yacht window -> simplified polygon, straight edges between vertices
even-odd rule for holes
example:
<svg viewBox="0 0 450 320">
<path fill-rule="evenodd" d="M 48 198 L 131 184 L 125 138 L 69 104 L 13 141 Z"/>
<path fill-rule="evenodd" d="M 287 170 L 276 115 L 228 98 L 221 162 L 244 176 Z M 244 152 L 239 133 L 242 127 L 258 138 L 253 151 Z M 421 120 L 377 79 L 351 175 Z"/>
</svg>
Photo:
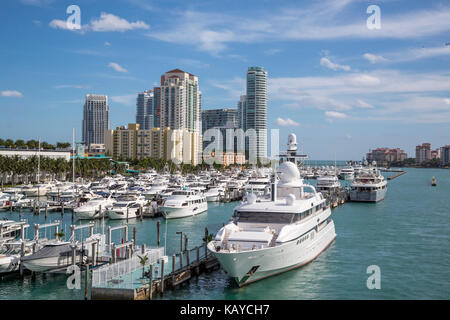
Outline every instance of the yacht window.
<svg viewBox="0 0 450 320">
<path fill-rule="evenodd" d="M 183 206 L 187 206 L 188 204 L 189 203 L 185 202 L 181 205 Z"/>
<path fill-rule="evenodd" d="M 246 223 L 244 222 L 263 223 L 278 223 L 287 224 L 291 223 L 294 217 L 293 213 L 258 212 L 236 212 L 234 216 L 237 222 Z"/>
</svg>

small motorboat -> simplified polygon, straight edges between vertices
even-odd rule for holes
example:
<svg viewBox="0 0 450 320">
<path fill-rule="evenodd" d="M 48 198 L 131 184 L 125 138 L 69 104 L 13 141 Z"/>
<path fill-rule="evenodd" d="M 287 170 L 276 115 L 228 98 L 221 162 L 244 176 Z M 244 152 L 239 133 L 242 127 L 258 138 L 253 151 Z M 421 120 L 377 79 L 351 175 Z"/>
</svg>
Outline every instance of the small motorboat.
<svg viewBox="0 0 450 320">
<path fill-rule="evenodd" d="M 0 274 L 5 273 L 13 272 L 19 270 L 20 263 L 21 259 L 21 251 L 22 241 L 18 241 L 16 242 L 9 242 L 4 245 L 4 252 L 0 254 Z M 24 256 L 30 255 L 32 252 L 32 242 L 25 242 L 24 251 Z"/>
<path fill-rule="evenodd" d="M 437 184 L 436 178 L 433 176 L 431 180 L 431 186 L 436 186 Z"/>
</svg>

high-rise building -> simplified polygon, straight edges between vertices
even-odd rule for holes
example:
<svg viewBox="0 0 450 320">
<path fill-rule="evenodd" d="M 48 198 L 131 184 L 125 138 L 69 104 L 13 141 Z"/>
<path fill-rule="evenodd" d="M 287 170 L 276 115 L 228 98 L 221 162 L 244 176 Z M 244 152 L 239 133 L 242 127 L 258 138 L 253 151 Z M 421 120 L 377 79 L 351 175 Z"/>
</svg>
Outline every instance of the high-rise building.
<svg viewBox="0 0 450 320">
<path fill-rule="evenodd" d="M 153 128 L 149 130 L 141 130 L 139 124 L 135 124 L 129 123 L 128 127 L 122 126 L 118 127 L 114 130 L 107 130 L 105 136 L 105 144 L 106 152 L 114 158 L 118 158 L 122 157 L 132 159 L 155 158 L 174 161 L 177 165 L 182 163 L 196 165 L 199 163 L 199 155 L 201 151 L 201 147 L 199 144 L 201 137 L 198 132 L 191 132 L 186 129 L 181 130 L 177 129 L 173 130 L 167 127 L 163 129 L 157 128 Z"/>
<path fill-rule="evenodd" d="M 198 82 L 198 77 L 189 73 L 183 71 L 179 69 L 175 69 L 165 73 L 161 78 L 160 113 L 160 124 L 161 128 L 169 127 L 172 129 L 186 129 L 192 131 L 201 132 L 201 93 Z"/>
<path fill-rule="evenodd" d="M 221 109 L 211 109 L 202 111 L 202 131 L 204 137 L 205 133 L 208 129 L 218 129 L 222 137 L 223 144 L 222 149 L 223 151 L 227 150 L 227 136 L 227 130 L 232 130 L 230 135 L 231 139 L 235 139 L 234 136 L 235 132 L 233 131 L 238 128 L 238 110 L 234 109 L 225 108 Z M 209 141 L 203 141 L 203 148 L 205 149 L 211 142 Z M 236 145 L 231 143 L 230 146 L 233 146 L 233 150 L 228 150 L 229 151 L 235 151 Z M 231 136 L 232 132 L 233 136 Z"/>
<path fill-rule="evenodd" d="M 377 148 L 367 153 L 366 158 L 369 163 L 373 162 L 371 161 L 375 161 L 380 165 L 386 165 L 390 163 L 391 162 L 402 161 L 407 159 L 407 153 L 403 150 L 399 148 L 392 149 L 390 148 Z"/>
<path fill-rule="evenodd" d="M 161 126 L 161 88 L 159 87 L 154 87 L 154 114 L 153 112 L 154 118 L 154 123 L 153 125 L 154 127 L 163 128 L 163 126 Z"/>
<path fill-rule="evenodd" d="M 219 128 L 223 127 L 230 128 L 238 128 L 238 110 L 235 109 L 225 108 L 222 109 L 213 109 L 203 110 L 201 114 L 202 116 L 202 131 L 203 133 L 207 130 L 211 128 Z"/>
<path fill-rule="evenodd" d="M 109 112 L 108 97 L 105 95 L 98 95 L 88 94 L 85 98 L 85 102 L 84 106 L 82 128 L 82 139 L 87 148 L 89 148 L 91 144 L 104 144 L 105 133 L 110 127 L 109 116 Z"/>
<path fill-rule="evenodd" d="M 136 103 L 136 123 L 139 124 L 141 130 L 148 130 L 154 127 L 154 94 L 153 90 L 150 90 L 138 93 Z"/>
<path fill-rule="evenodd" d="M 450 165 L 450 145 L 447 145 L 440 148 L 440 155 L 441 163 L 444 165 Z"/>
<path fill-rule="evenodd" d="M 424 143 L 421 145 L 416 146 L 416 163 L 419 164 L 431 160 L 431 144 L 429 143 Z"/>
<path fill-rule="evenodd" d="M 238 128 L 242 129 L 242 130 L 246 131 L 246 111 L 247 99 L 245 95 L 242 95 L 238 103 Z"/>
<path fill-rule="evenodd" d="M 441 149 L 439 148 L 436 149 L 431 151 L 431 159 L 436 159 L 436 160 L 440 159 L 441 155 Z"/>
<path fill-rule="evenodd" d="M 257 137 L 250 137 L 246 144 L 246 150 L 249 154 L 249 158 L 256 158 L 261 159 L 267 157 L 267 80 L 268 74 L 263 67 L 249 67 L 247 73 L 246 101 L 245 124 L 245 130 L 247 133 L 249 129 L 254 129 Z"/>
</svg>

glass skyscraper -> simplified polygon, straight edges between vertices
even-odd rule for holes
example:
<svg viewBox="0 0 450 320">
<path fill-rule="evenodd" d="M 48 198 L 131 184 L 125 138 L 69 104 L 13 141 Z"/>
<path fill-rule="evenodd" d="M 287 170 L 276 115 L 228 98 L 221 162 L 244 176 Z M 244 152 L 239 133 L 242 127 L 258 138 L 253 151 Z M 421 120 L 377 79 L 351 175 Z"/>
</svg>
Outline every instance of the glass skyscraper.
<svg viewBox="0 0 450 320">
<path fill-rule="evenodd" d="M 252 157 L 261 158 L 267 158 L 267 80 L 268 74 L 263 67 L 249 67 L 247 73 L 247 80 L 245 114 L 245 125 L 244 130 L 254 129 L 256 133 L 256 141 L 246 141 L 246 149 Z"/>
<path fill-rule="evenodd" d="M 152 129 L 155 125 L 154 116 L 154 105 L 155 107 L 154 98 L 154 93 L 151 89 L 140 93 L 138 93 L 136 105 L 136 123 L 139 124 L 141 130 L 148 130 Z"/>
<path fill-rule="evenodd" d="M 105 138 L 105 132 L 110 129 L 109 112 L 108 97 L 105 95 L 98 95 L 88 94 L 85 98 L 82 127 L 82 137 L 83 141 L 87 148 L 90 148 L 90 144 L 104 144 Z"/>
</svg>

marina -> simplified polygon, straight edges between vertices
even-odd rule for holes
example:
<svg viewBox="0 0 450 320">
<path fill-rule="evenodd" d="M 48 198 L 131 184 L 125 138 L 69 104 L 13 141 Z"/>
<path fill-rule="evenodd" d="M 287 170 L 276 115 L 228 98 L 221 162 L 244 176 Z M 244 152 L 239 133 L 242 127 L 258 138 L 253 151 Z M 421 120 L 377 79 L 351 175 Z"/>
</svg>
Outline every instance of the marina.
<svg viewBox="0 0 450 320">
<path fill-rule="evenodd" d="M 217 261 L 207 261 L 204 252 L 204 227 L 214 234 L 233 216 L 233 210 L 240 202 L 208 202 L 208 210 L 204 213 L 186 218 L 165 220 L 162 216 L 144 219 L 132 217 L 129 221 L 104 219 L 84 220 L 73 218 L 72 211 L 49 211 L 45 214 L 38 214 L 31 208 L 24 208 L 20 212 L 7 210 L 0 213 L 0 218 L 17 221 L 24 220 L 31 226 L 24 230 L 26 240 L 34 237 L 32 225 L 57 222 L 61 220 L 60 224 L 63 230 L 70 230 L 70 225 L 94 225 L 93 233 L 107 233 L 108 227 L 118 227 L 128 225 L 129 230 L 136 229 L 136 243 L 140 245 L 144 244 L 151 248 L 158 248 L 157 224 L 160 224 L 160 245 L 165 247 L 167 260 L 165 260 L 164 280 L 161 279 L 161 261 L 153 266 L 155 275 L 152 279 L 152 299 L 171 299 L 183 294 L 196 299 L 201 297 L 200 292 L 214 284 L 221 283 L 221 290 L 214 289 L 208 298 L 243 297 L 268 297 L 252 288 L 259 288 L 261 282 L 270 285 L 276 283 L 272 278 L 262 280 L 245 287 L 244 291 L 236 291 L 237 286 L 231 282 L 231 278 L 217 265 Z M 330 258 L 337 262 L 330 265 L 344 266 L 351 262 L 351 257 L 356 257 L 358 251 L 339 258 L 343 254 L 341 244 L 354 242 L 363 230 L 369 231 L 359 223 L 361 230 L 355 229 L 357 221 L 370 223 L 371 219 L 375 219 L 372 223 L 384 223 L 377 218 L 391 208 L 397 213 L 389 218 L 395 222 L 405 213 L 403 204 L 414 198 L 414 192 L 425 192 L 420 185 L 420 176 L 425 181 L 430 174 L 438 177 L 443 187 L 450 181 L 446 170 L 438 170 L 408 169 L 408 174 L 391 182 L 386 199 L 375 205 L 370 204 L 335 201 L 329 201 L 329 207 L 334 208 L 332 216 L 336 226 L 336 240 L 325 252 L 309 265 L 277 276 L 287 288 L 292 287 L 284 279 L 295 279 L 301 283 L 307 279 L 312 265 L 316 268 L 322 269 Z M 0 285 L 0 298 L 41 298 L 57 293 L 59 297 L 71 299 L 84 299 L 84 290 L 69 290 L 66 286 L 67 275 L 64 270 L 59 273 L 38 273 L 33 276 L 26 272 L 22 278 L 17 274 L 3 275 Z M 143 284 L 141 280 L 142 268 L 138 267 L 134 272 L 137 278 L 129 281 L 135 283 L 133 299 L 149 299 L 149 283 Z M 417 242 L 419 251 L 426 243 L 434 250 L 428 252 L 418 251 L 416 255 L 433 257 L 438 252 L 448 257 L 450 253 L 443 247 L 436 247 L 435 236 L 430 236 Z M 437 230 L 446 227 L 436 221 L 448 204 L 440 203 L 440 209 L 438 195 L 434 194 L 431 198 L 438 201 L 430 207 L 437 209 L 430 222 L 430 228 Z M 392 249 L 388 249 L 389 256 L 399 256 L 405 268 L 409 259 L 400 252 L 391 250 L 403 246 L 392 238 Z M 102 294 L 89 283 L 89 298 L 98 299 L 107 297 L 112 291 L 102 289 Z M 426 290 L 432 298 L 445 296 L 445 287 L 439 286 L 432 289 L 430 285 Z M 112 241 L 118 244 L 127 243 L 124 231 L 119 230 L 112 235 Z M 410 218 L 407 228 L 400 228 L 400 232 L 409 232 L 409 227 L 416 225 L 422 219 L 415 213 Z M 398 271 L 394 261 L 390 264 L 387 260 L 388 276 L 391 280 Z M 437 266 L 428 266 L 438 274 L 426 279 L 432 282 L 437 280 L 437 275 L 444 276 L 445 270 L 437 270 Z M 180 231 L 189 238 L 189 259 L 184 248 L 184 240 L 179 234 Z M 282 298 L 306 298 L 300 292 L 298 296 L 283 293 Z M 356 247 L 361 249 L 381 242 L 359 243 Z M 89 233 L 84 229 L 79 229 L 76 235 L 87 237 Z M 42 237 L 52 238 L 53 233 L 45 228 Z M 338 290 L 332 298 L 350 297 Z M 10 286 L 17 286 L 29 289 L 22 293 Z M 441 229 L 444 242 L 450 240 L 444 236 L 445 231 Z M 319 290 L 321 298 L 330 296 Z M 411 194 L 410 184 L 414 184 L 416 187 Z M 176 269 L 172 270 L 174 254 Z M 184 252 L 182 256 L 182 262 L 180 266 L 180 251 Z M 364 272 L 360 271 L 360 279 L 365 276 Z M 196 273 L 201 264 L 202 272 Z M 414 247 L 408 245 L 408 253 Z M 200 254 L 197 260 L 197 246 Z M 102 262 L 109 264 L 109 258 Z M 345 273 L 337 278 L 345 278 Z M 228 292 L 224 297 L 220 292 Z M 310 180 L 314 185 L 317 180 Z M 370 254 L 374 260 L 376 255 Z M 376 250 L 378 254 L 384 251 Z M 344 191 L 343 197 L 348 196 Z M 404 293 L 401 297 L 409 296 Z"/>
</svg>

